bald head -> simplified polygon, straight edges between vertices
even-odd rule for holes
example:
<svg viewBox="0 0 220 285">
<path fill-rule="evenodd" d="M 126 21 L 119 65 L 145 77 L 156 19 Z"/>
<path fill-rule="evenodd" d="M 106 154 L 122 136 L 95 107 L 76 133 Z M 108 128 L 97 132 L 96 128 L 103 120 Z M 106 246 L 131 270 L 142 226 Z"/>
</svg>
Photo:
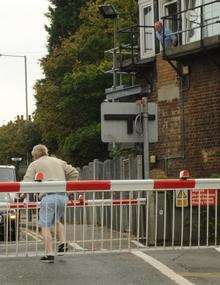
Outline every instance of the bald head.
<svg viewBox="0 0 220 285">
<path fill-rule="evenodd" d="M 32 151 L 31 153 L 34 159 L 35 160 L 43 156 L 48 155 L 48 150 L 46 146 L 41 144 L 34 146 Z"/>
<path fill-rule="evenodd" d="M 154 28 L 155 26 L 155 31 L 160 32 L 162 31 L 163 25 L 161 21 L 157 21 L 156 23 L 155 21 Z"/>
</svg>

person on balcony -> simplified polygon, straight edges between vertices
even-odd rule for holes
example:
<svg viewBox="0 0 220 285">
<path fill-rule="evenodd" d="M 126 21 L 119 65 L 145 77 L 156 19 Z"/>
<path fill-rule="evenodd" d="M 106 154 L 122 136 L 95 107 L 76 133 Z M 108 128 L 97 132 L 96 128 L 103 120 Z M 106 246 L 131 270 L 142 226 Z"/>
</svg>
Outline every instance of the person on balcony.
<svg viewBox="0 0 220 285">
<path fill-rule="evenodd" d="M 58 253 L 62 253 L 68 251 L 68 246 L 65 240 L 63 230 L 63 226 L 61 220 L 64 216 L 64 211 L 68 198 L 66 193 L 58 192 L 60 193 L 48 193 L 43 194 L 40 206 L 39 217 L 39 224 L 41 228 L 45 246 L 46 255 L 41 258 L 42 262 L 54 263 L 54 257 L 52 245 L 52 237 L 50 229 L 56 224 L 56 232 L 58 239 L 60 243 L 58 247 Z M 73 180 L 77 180 L 79 175 L 78 171 L 72 166 L 67 164 L 66 162 L 55 157 L 49 156 L 47 146 L 39 144 L 33 147 L 32 154 L 34 160 L 29 166 L 23 179 L 23 181 L 34 181 L 36 173 L 40 172 L 44 175 L 43 181 L 58 181 Z"/>
<path fill-rule="evenodd" d="M 158 40 L 159 40 L 163 47 L 163 44 L 165 44 L 165 48 L 171 48 L 177 46 L 178 43 L 177 38 L 173 33 L 174 32 L 170 31 L 167 27 L 164 27 L 164 35 L 163 34 L 163 23 L 160 21 L 156 21 L 154 25 L 156 33 L 156 36 Z M 164 37 L 164 41 L 163 38 L 163 36 Z"/>
</svg>

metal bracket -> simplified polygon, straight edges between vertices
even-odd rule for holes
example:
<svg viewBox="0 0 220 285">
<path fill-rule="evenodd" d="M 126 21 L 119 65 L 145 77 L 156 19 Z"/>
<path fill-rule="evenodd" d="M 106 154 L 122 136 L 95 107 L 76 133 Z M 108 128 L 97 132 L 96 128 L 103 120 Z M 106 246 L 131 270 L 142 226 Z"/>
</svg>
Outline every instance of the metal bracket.
<svg viewBox="0 0 220 285">
<path fill-rule="evenodd" d="M 185 75 L 181 72 L 181 70 L 176 67 L 169 58 L 166 54 L 164 50 L 163 53 L 163 57 L 171 66 L 176 72 L 182 81 L 183 80 L 185 79 Z"/>
</svg>

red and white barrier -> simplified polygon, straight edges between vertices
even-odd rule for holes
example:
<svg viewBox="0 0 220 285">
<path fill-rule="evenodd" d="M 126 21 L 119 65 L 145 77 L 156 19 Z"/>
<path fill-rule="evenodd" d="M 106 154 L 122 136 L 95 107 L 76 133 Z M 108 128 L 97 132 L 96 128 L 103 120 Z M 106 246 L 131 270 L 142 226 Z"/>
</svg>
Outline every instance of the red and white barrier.
<svg viewBox="0 0 220 285">
<path fill-rule="evenodd" d="M 167 179 L 153 180 L 149 179 L 147 180 L 94 180 L 72 181 L 60 181 L 30 182 L 0 182 L 0 192 L 11 193 L 42 193 L 65 192 L 76 192 L 99 191 L 133 191 L 156 190 L 164 190 L 187 189 L 220 189 L 220 179 L 189 179 L 185 180 L 181 179 Z"/>
</svg>

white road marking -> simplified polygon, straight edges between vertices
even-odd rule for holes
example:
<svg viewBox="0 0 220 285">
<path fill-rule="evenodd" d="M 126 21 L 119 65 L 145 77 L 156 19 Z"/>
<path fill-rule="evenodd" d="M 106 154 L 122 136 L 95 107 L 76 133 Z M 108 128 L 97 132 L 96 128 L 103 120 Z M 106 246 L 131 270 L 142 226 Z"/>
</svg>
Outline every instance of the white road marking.
<svg viewBox="0 0 220 285">
<path fill-rule="evenodd" d="M 176 273 L 171 269 L 159 261 L 152 257 L 140 251 L 131 251 L 133 252 L 131 253 L 140 258 L 155 268 L 163 274 L 175 282 L 179 285 L 195 285 L 180 275 Z"/>
<path fill-rule="evenodd" d="M 220 251 L 220 247 L 215 247 L 215 248 L 219 253 Z"/>
<path fill-rule="evenodd" d="M 22 228 L 22 232 L 26 235 L 26 234 L 30 236 L 34 239 L 39 242 L 42 241 L 43 238 L 39 235 L 38 236 L 35 232 L 28 230 L 23 230 Z"/>
<path fill-rule="evenodd" d="M 146 246 L 141 243 L 135 240 L 130 241 L 138 247 L 141 247 L 142 248 Z"/>
<path fill-rule="evenodd" d="M 68 244 L 74 248 L 74 249 L 83 250 L 88 250 L 84 248 L 77 244 L 78 243 L 73 242 Z"/>
</svg>

